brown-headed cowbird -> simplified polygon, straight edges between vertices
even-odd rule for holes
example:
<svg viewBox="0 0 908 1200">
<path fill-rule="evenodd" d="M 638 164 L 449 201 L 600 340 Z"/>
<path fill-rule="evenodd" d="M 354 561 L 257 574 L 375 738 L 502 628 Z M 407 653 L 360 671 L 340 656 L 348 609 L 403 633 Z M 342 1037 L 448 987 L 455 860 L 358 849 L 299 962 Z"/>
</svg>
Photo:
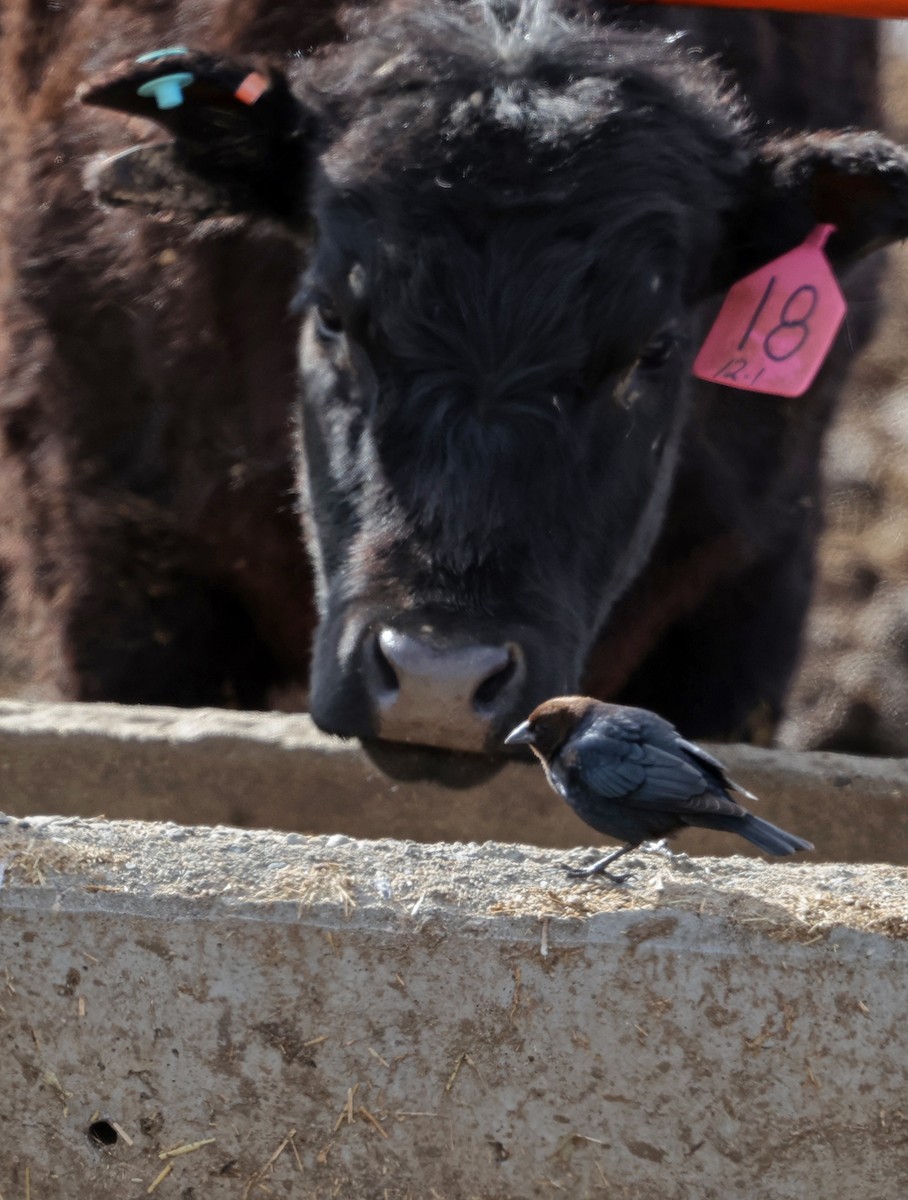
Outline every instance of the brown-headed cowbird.
<svg viewBox="0 0 908 1200">
<path fill-rule="evenodd" d="M 604 703 L 588 697 L 568 696 L 545 701 L 504 740 L 507 745 L 527 743 L 542 762 L 550 783 L 582 820 L 600 832 L 626 844 L 589 867 L 568 871 L 573 878 L 604 874 L 618 884 L 627 877 L 608 874 L 605 868 L 644 841 L 672 836 L 687 825 L 735 832 L 768 854 L 781 855 L 815 848 L 809 843 L 748 812 L 730 793 L 752 800 L 757 798 L 728 778 L 722 764 L 702 748 L 684 739 L 670 722 L 647 710 Z"/>
</svg>

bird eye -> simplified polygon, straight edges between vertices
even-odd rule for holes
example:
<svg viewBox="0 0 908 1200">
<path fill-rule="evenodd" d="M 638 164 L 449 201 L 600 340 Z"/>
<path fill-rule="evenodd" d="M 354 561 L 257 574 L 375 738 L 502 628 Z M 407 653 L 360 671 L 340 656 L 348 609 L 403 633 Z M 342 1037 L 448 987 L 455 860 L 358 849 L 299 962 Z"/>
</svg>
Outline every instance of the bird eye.
<svg viewBox="0 0 908 1200">
<path fill-rule="evenodd" d="M 662 330 L 651 339 L 644 349 L 638 361 L 638 365 L 642 368 L 651 370 L 663 366 L 671 356 L 678 344 L 677 332 L 672 327 Z"/>
<path fill-rule="evenodd" d="M 321 339 L 326 341 L 336 339 L 343 333 L 343 323 L 339 313 L 332 303 L 326 299 L 322 299 L 316 302 L 314 310 L 316 332 Z"/>
</svg>

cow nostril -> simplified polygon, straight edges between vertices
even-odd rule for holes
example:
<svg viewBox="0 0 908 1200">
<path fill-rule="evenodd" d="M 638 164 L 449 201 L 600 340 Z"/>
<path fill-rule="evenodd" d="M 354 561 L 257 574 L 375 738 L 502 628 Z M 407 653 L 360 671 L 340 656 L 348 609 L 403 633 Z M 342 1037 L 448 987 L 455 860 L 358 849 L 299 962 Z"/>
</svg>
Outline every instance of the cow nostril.
<svg viewBox="0 0 908 1200">
<path fill-rule="evenodd" d="M 371 638 L 373 661 L 377 670 L 379 683 L 382 690 L 387 694 L 393 695 L 399 691 L 400 683 L 397 673 L 392 664 L 386 656 L 379 638 Z"/>
<path fill-rule="evenodd" d="M 517 674 L 518 668 L 518 659 L 513 647 L 508 647 L 508 658 L 504 665 L 489 675 L 476 689 L 472 698 L 473 708 L 481 712 L 494 707 L 499 698 Z"/>
</svg>

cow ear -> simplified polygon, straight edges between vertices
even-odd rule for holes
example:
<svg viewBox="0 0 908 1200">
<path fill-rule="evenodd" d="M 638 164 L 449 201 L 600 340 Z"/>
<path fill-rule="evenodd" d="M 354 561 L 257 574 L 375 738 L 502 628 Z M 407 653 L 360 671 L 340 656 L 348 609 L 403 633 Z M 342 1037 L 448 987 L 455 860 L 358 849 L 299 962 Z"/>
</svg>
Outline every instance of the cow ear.
<svg viewBox="0 0 908 1200">
<path fill-rule="evenodd" d="M 879 133 L 848 131 L 810 133 L 764 143 L 743 206 L 735 213 L 731 232 L 717 273 L 725 286 L 799 244 L 813 227 L 820 223 L 836 226 L 825 250 L 837 271 L 842 272 L 862 256 L 908 235 L 908 152 Z"/>
<path fill-rule="evenodd" d="M 314 120 L 291 91 L 285 75 L 274 69 L 259 70 L 247 63 L 179 47 L 156 52 L 118 66 L 84 84 L 78 96 L 83 103 L 105 107 L 156 122 L 174 136 L 171 143 L 142 145 L 91 167 L 89 182 L 105 202 L 116 204 L 136 204 L 152 212 L 179 212 L 196 219 L 214 215 L 244 214 L 278 219 L 291 227 L 305 224 L 302 208 Z"/>
</svg>

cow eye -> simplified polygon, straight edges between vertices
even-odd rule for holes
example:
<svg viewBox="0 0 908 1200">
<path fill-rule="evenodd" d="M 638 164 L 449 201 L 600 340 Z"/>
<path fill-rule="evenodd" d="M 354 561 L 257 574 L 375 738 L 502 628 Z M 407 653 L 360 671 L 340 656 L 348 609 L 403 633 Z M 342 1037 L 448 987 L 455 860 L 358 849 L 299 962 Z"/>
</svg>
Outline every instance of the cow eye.
<svg viewBox="0 0 908 1200">
<path fill-rule="evenodd" d="M 638 365 L 645 369 L 655 369 L 664 365 L 671 356 L 678 343 L 677 333 L 674 329 L 670 328 L 661 331 L 653 337 L 644 349 L 638 361 Z"/>
<path fill-rule="evenodd" d="M 326 341 L 338 338 L 343 331 L 343 323 L 339 313 L 330 301 L 323 299 L 316 302 L 314 311 L 316 330 L 319 337 Z"/>
</svg>

